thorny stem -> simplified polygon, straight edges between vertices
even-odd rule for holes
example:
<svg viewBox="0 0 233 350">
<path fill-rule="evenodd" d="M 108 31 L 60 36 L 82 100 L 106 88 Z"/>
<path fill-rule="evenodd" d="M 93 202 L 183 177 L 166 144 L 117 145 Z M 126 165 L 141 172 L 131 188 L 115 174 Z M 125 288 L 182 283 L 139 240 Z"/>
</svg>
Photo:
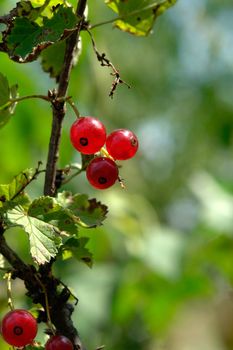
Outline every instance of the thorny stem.
<svg viewBox="0 0 233 350">
<path fill-rule="evenodd" d="M 16 8 L 10 12 L 10 14 L 4 16 L 0 16 L 0 23 L 3 23 L 7 25 L 9 22 L 10 21 L 11 21 L 13 17 L 17 15 L 17 8 Z M 40 7 L 39 6 L 38 10 L 40 14 L 49 4 L 51 0 L 45 0 L 44 4 Z"/>
</svg>

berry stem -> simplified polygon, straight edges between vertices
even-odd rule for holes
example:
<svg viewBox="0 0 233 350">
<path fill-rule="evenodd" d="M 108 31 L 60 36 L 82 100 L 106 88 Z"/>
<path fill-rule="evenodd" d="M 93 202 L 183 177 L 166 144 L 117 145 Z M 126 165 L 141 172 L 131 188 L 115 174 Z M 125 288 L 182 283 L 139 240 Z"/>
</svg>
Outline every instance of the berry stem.
<svg viewBox="0 0 233 350">
<path fill-rule="evenodd" d="M 80 114 L 78 109 L 74 103 L 71 99 L 72 98 L 67 98 L 66 102 L 70 105 L 74 112 L 78 119 L 79 117 L 80 119 Z"/>
<path fill-rule="evenodd" d="M 11 285 L 12 277 L 12 273 L 10 272 L 6 274 L 7 282 L 7 294 L 8 300 L 7 302 L 10 309 L 10 310 L 14 310 L 14 305 L 12 295 L 12 283 Z"/>
<path fill-rule="evenodd" d="M 114 161 L 116 161 L 114 159 L 103 146 L 100 151 L 101 155 L 105 156 L 105 157 L 109 158 Z"/>
</svg>

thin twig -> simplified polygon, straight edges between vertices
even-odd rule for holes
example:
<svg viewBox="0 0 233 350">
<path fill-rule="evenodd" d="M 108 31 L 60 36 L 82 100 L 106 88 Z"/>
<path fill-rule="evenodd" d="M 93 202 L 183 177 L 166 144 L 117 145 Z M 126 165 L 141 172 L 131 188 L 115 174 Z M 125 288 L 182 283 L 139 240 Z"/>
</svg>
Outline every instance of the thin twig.
<svg viewBox="0 0 233 350">
<path fill-rule="evenodd" d="M 39 161 L 38 164 L 37 169 L 36 167 L 35 172 L 31 178 L 27 178 L 27 175 L 23 173 L 23 174 L 25 177 L 27 181 L 17 192 L 13 197 L 12 196 L 10 200 L 14 200 L 30 183 L 37 178 L 37 176 L 41 173 L 45 172 L 45 170 L 41 170 L 39 169 L 42 163 L 42 162 Z"/>
<path fill-rule="evenodd" d="M 73 178 L 77 176 L 85 170 L 82 168 L 76 172 L 68 177 L 64 180 L 62 181 L 62 185 L 66 184 L 72 180 Z"/>
<path fill-rule="evenodd" d="M 91 39 L 92 45 L 95 53 L 98 60 L 101 64 L 101 66 L 108 67 L 110 67 L 112 71 L 110 74 L 114 77 L 114 78 L 109 95 L 112 99 L 113 98 L 115 90 L 119 84 L 123 84 L 130 88 L 130 87 L 125 81 L 121 79 L 120 75 L 119 70 L 117 70 L 111 61 L 107 58 L 105 53 L 103 53 L 101 54 L 98 50 L 92 34 L 89 30 L 88 27 L 86 30 L 88 33 Z"/>
<path fill-rule="evenodd" d="M 77 305 L 79 301 L 79 298 L 78 300 L 77 296 L 74 295 L 71 291 L 67 285 L 60 280 L 57 281 L 65 288 L 65 289 L 69 291 L 70 295 L 75 299 L 75 305 Z"/>
<path fill-rule="evenodd" d="M 42 95 L 27 95 L 29 96 L 18 97 L 20 98 L 9 99 L 9 101 L 7 101 L 4 105 L 0 106 L 0 110 L 2 110 L 9 107 L 10 106 L 15 103 L 20 102 L 24 100 L 31 99 L 35 99 L 33 98 L 45 100 L 48 102 L 51 102 L 51 100 L 48 96 Z"/>
<path fill-rule="evenodd" d="M 44 285 L 41 281 L 37 274 L 35 274 L 35 277 L 42 289 L 44 294 L 45 300 L 45 306 L 48 323 L 48 326 L 51 331 L 53 335 L 55 335 L 55 331 L 52 323 L 50 313 L 50 309 L 49 304 L 48 297 L 46 289 Z"/>
</svg>

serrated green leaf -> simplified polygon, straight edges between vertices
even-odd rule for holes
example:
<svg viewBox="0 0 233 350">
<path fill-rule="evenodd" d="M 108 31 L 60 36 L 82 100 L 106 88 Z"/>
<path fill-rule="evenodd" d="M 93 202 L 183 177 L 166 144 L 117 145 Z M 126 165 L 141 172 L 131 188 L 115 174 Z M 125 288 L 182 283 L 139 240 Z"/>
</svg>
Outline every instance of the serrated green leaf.
<svg viewBox="0 0 233 350">
<path fill-rule="evenodd" d="M 17 17 L 14 22 L 13 26 L 9 33 L 6 34 L 5 40 L 10 56 L 18 56 L 24 61 L 26 57 L 30 54 L 37 53 L 37 55 L 44 49 L 48 46 L 62 39 L 63 37 L 68 35 L 69 31 L 72 31 L 75 27 L 78 21 L 78 19 L 73 12 L 71 8 L 66 8 L 60 5 L 55 11 L 53 17 L 49 19 L 45 17 L 43 21 L 43 25 L 41 26 L 25 17 Z"/>
<path fill-rule="evenodd" d="M 47 17 L 47 15 L 51 14 L 53 12 L 53 8 L 59 5 L 70 6 L 69 2 L 68 2 L 65 0 L 52 0 L 48 1 L 44 0 L 30 0 L 31 4 L 33 8 L 38 8 L 38 7 L 42 8 L 43 6 L 43 15 Z"/>
<path fill-rule="evenodd" d="M 41 220 L 47 223 L 51 224 L 58 229 L 60 233 L 65 232 L 69 234 L 78 234 L 78 226 L 77 221 L 74 215 L 68 210 L 64 208 L 58 203 L 56 199 L 48 196 L 42 196 L 32 202 L 28 210 L 28 214 Z"/>
<path fill-rule="evenodd" d="M 26 0 L 22 0 L 18 2 L 17 1 L 15 8 L 12 9 L 9 14 L 9 17 L 13 18 L 18 17 L 24 17 L 36 22 L 39 24 L 43 23 L 43 17 L 48 17 L 49 19 L 52 15 L 54 11 L 54 7 L 61 5 L 70 6 L 70 5 L 67 1 L 63 0 L 32 0 L 30 1 Z"/>
<path fill-rule="evenodd" d="M 61 71 L 62 69 L 64 59 L 66 44 L 65 40 L 56 43 L 50 46 L 44 50 L 41 54 L 42 61 L 41 62 L 42 67 L 44 71 L 50 74 L 50 77 L 58 79 Z"/>
<path fill-rule="evenodd" d="M 32 0 L 30 1 L 31 5 L 31 11 L 27 16 L 30 20 L 35 21 L 38 25 L 43 25 L 43 18 L 48 17 L 46 18 L 51 18 L 57 6 L 62 5 L 66 7 L 70 7 L 70 4 L 65 0 Z M 25 2 L 23 1 L 21 0 L 21 2 Z"/>
<path fill-rule="evenodd" d="M 131 34 L 138 36 L 144 36 L 148 35 L 151 31 L 155 22 L 156 18 L 169 8 L 175 4 L 177 0 L 163 0 L 159 1 L 151 0 L 129 0 L 125 1 L 119 0 L 105 0 L 106 3 L 112 10 L 118 14 L 119 19 L 114 22 L 116 27 Z"/>
<path fill-rule="evenodd" d="M 77 194 L 73 196 L 70 192 L 65 191 L 58 194 L 57 198 L 59 203 L 64 207 L 70 210 L 74 215 L 80 219 L 80 224 L 86 227 L 94 227 L 102 225 L 102 222 L 105 220 L 108 210 L 107 206 L 98 201 L 94 198 L 92 199 L 88 199 L 88 196 L 84 194 Z"/>
<path fill-rule="evenodd" d="M 92 267 L 93 263 L 93 255 L 86 246 L 89 240 L 89 238 L 85 237 L 78 238 L 74 237 L 70 237 L 66 242 L 62 248 L 63 250 L 63 257 L 64 259 L 68 258 L 72 256 L 76 259 L 83 262 L 89 266 L 90 267 Z"/>
<path fill-rule="evenodd" d="M 88 199 L 88 196 L 84 194 L 79 194 L 81 195 L 75 195 L 73 199 L 73 202 L 70 207 L 70 210 L 78 216 L 82 222 L 86 224 L 89 227 L 94 227 L 102 225 L 102 223 L 105 219 L 108 211 L 106 206 L 97 201 L 94 197 L 93 199 Z"/>
<path fill-rule="evenodd" d="M 13 209 L 8 211 L 6 215 L 6 221 L 9 226 L 21 226 L 25 232 L 29 235 L 30 248 L 30 252 L 33 259 L 37 264 L 43 264 L 50 261 L 54 257 L 56 256 L 59 247 L 61 243 L 61 237 L 59 236 L 59 232 L 57 228 L 51 224 L 45 222 L 35 217 L 29 215 L 21 206 L 18 206 Z"/>
</svg>

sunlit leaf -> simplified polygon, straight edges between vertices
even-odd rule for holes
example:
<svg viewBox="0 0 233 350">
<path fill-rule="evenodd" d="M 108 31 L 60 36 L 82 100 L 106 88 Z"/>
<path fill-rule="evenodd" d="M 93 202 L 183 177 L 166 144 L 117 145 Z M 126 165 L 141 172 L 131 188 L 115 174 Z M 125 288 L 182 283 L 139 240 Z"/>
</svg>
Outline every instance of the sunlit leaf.
<svg viewBox="0 0 233 350">
<path fill-rule="evenodd" d="M 54 13 L 53 17 L 49 19 L 48 18 L 44 18 L 42 27 L 35 22 L 31 21 L 27 18 L 23 17 L 17 17 L 14 22 L 13 28 L 11 30 L 7 35 L 5 39 L 8 51 L 11 56 L 19 56 L 23 60 L 30 54 L 37 52 L 37 54 L 48 46 L 57 41 L 68 35 L 70 30 L 74 29 L 78 21 L 78 19 L 73 12 L 71 8 L 67 8 L 59 6 Z"/>
<path fill-rule="evenodd" d="M 45 222 L 35 217 L 31 216 L 20 206 L 8 211 L 6 218 L 8 224 L 12 226 L 21 226 L 26 233 L 28 233 L 30 244 L 30 251 L 31 255 L 35 262 L 39 264 L 43 264 L 50 261 L 57 254 L 59 245 L 61 244 L 61 240 L 58 229 L 53 225 Z"/>
<path fill-rule="evenodd" d="M 43 221 L 51 224 L 55 227 L 62 233 L 63 231 L 69 234 L 78 234 L 78 226 L 77 221 L 74 215 L 68 210 L 64 208 L 59 204 L 55 198 L 50 197 L 46 196 L 42 196 L 34 200 L 31 205 L 29 209 L 28 214 L 39 219 Z"/>
<path fill-rule="evenodd" d="M 59 203 L 64 206 L 71 211 L 74 215 L 78 217 L 80 221 L 80 224 L 86 227 L 93 227 L 100 226 L 105 219 L 107 214 L 108 210 L 107 206 L 98 201 L 94 198 L 92 199 L 88 199 L 88 196 L 84 194 L 77 194 L 73 196 L 70 192 L 63 192 L 59 193 L 57 198 Z"/>
<path fill-rule="evenodd" d="M 114 22 L 116 27 L 124 31 L 128 32 L 137 36 L 144 36 L 148 35 L 151 31 L 155 22 L 156 18 L 169 8 L 175 4 L 177 0 L 161 0 L 163 1 L 147 0 L 142 1 L 140 0 L 129 0 L 125 1 L 119 0 L 106 0 L 107 5 L 115 12 L 118 14 L 119 18 Z"/>
</svg>

